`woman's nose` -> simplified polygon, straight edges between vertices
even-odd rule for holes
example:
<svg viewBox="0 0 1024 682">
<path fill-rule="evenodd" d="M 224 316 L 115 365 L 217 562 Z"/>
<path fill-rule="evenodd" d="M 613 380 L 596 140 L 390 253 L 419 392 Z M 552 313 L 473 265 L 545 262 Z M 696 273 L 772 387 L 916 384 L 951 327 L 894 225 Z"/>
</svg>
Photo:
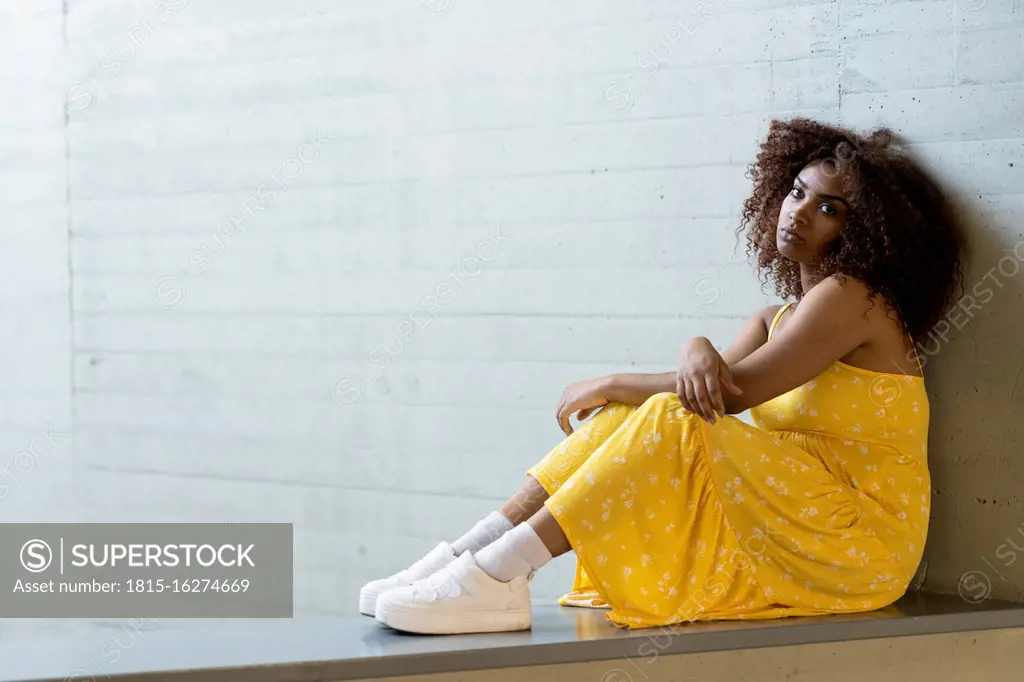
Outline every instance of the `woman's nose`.
<svg viewBox="0 0 1024 682">
<path fill-rule="evenodd" d="M 797 224 L 803 225 L 807 223 L 808 217 L 808 210 L 809 202 L 803 201 L 792 207 L 791 216 L 791 221 Z"/>
</svg>

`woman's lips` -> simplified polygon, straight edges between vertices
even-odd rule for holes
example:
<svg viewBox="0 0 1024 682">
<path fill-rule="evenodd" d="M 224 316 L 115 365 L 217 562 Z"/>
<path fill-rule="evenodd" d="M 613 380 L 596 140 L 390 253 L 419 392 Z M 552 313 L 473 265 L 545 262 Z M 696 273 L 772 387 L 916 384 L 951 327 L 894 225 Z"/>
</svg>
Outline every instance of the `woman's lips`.
<svg viewBox="0 0 1024 682">
<path fill-rule="evenodd" d="M 787 228 L 784 228 L 779 231 L 780 237 L 783 241 L 792 242 L 800 242 L 805 241 L 797 233 Z"/>
</svg>

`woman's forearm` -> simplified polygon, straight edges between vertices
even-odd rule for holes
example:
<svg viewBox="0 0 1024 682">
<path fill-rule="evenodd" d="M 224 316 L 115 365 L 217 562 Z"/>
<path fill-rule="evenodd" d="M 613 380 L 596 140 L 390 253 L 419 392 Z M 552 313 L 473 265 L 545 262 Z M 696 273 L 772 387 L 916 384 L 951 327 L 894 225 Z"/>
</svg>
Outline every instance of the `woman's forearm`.
<svg viewBox="0 0 1024 682">
<path fill-rule="evenodd" d="M 612 402 L 619 402 L 631 405 L 641 405 L 653 395 L 665 392 L 676 392 L 676 371 L 657 374 L 616 374 L 606 377 L 606 388 L 604 394 L 607 399 Z"/>
</svg>

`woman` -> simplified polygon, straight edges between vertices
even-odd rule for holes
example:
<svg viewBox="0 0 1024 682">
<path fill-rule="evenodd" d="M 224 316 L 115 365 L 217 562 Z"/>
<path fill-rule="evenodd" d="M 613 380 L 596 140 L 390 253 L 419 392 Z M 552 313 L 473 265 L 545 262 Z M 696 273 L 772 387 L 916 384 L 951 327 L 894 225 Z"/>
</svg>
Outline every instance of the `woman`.
<svg viewBox="0 0 1024 682">
<path fill-rule="evenodd" d="M 754 191 L 745 203 L 741 226 L 762 277 L 790 304 L 765 308 L 751 316 L 724 354 L 701 336 L 684 343 L 676 372 L 651 375 L 617 375 L 575 383 L 565 388 L 556 416 L 567 438 L 529 471 L 526 485 L 504 505 L 451 544 L 443 542 L 411 568 L 362 588 L 360 610 L 396 629 L 424 634 L 517 630 L 531 627 L 528 581 L 551 557 L 576 550 L 576 583 L 560 604 L 608 608 L 607 619 L 622 627 L 653 627 L 694 620 L 776 617 L 866 611 L 884 607 L 904 595 L 922 556 L 929 522 L 930 480 L 927 464 L 928 399 L 913 340 L 929 332 L 962 287 L 958 225 L 944 196 L 917 166 L 893 150 L 886 129 L 866 136 L 805 119 L 773 123 L 751 170 Z M 581 421 L 597 410 L 595 416 L 574 432 L 569 420 L 574 413 Z M 731 416 L 749 409 L 756 427 Z"/>
</svg>

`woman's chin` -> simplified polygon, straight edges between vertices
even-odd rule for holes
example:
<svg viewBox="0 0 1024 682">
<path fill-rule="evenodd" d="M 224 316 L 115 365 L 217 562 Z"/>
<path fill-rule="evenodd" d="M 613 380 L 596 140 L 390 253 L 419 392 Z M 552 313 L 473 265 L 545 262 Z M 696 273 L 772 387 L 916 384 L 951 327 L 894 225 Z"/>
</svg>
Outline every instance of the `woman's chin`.
<svg viewBox="0 0 1024 682">
<path fill-rule="evenodd" d="M 789 260 L 797 262 L 802 262 L 803 258 L 803 253 L 799 246 L 788 241 L 781 240 L 777 240 L 777 249 L 782 256 Z"/>
</svg>

